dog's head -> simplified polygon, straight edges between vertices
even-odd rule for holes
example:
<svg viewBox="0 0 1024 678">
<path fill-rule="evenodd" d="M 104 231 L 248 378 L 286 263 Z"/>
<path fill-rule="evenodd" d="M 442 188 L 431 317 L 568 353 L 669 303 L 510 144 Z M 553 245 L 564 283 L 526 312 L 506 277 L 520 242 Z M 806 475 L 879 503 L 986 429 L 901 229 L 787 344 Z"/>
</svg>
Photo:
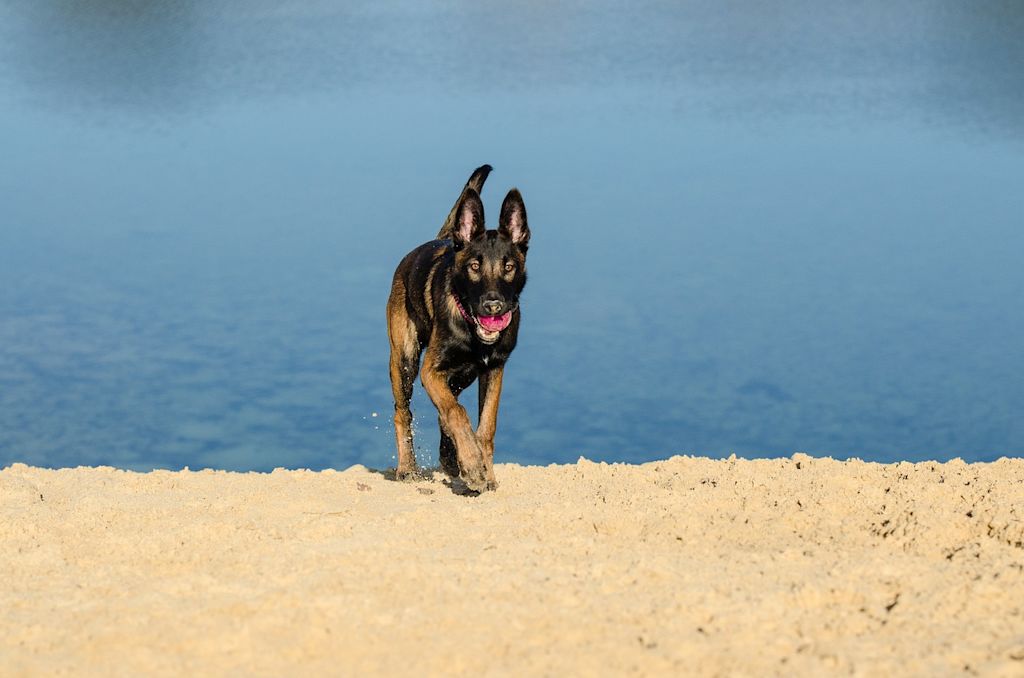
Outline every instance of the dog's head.
<svg viewBox="0 0 1024 678">
<path fill-rule="evenodd" d="M 483 206 L 478 193 L 470 187 L 465 193 L 457 209 L 452 235 L 455 252 L 454 266 L 451 279 L 452 291 L 462 309 L 475 326 L 476 335 L 482 342 L 490 344 L 498 340 L 501 331 L 507 328 L 518 305 L 519 296 L 526 282 L 526 255 L 530 235 L 524 203 L 518 190 L 513 189 L 507 194 L 502 206 L 497 230 L 485 229 Z"/>
</svg>

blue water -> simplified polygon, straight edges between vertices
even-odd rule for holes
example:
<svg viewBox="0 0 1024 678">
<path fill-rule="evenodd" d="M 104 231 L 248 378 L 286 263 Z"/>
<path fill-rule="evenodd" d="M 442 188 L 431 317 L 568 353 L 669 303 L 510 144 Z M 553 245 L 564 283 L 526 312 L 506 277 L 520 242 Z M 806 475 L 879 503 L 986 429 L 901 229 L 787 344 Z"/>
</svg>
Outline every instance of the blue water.
<svg viewBox="0 0 1024 678">
<path fill-rule="evenodd" d="M 0 463 L 249 469 L 394 464 L 384 307 L 394 266 L 409 249 L 433 236 L 473 166 L 496 166 L 483 195 L 492 224 L 505 191 L 515 184 L 524 193 L 533 233 L 520 343 L 506 372 L 497 443 L 499 461 L 646 460 L 678 453 L 753 456 L 806 453 L 878 460 L 985 459 L 1024 454 L 1024 6 L 1019 3 L 864 2 L 537 3 L 339 3 L 255 0 L 3 0 L 0 4 Z M 414 405 L 423 462 L 436 460 L 436 414 L 418 388 Z"/>
</svg>

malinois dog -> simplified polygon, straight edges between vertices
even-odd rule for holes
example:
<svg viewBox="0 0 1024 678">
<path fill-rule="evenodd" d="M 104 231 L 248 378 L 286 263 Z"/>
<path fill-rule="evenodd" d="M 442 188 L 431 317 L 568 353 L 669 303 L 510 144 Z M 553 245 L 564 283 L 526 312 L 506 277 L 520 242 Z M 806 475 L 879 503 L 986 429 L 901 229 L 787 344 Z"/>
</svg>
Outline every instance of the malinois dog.
<svg viewBox="0 0 1024 678">
<path fill-rule="evenodd" d="M 502 203 L 498 230 L 485 229 L 484 211 L 479 192 L 492 168 L 488 164 L 474 170 L 436 239 L 416 248 L 402 259 L 395 273 L 387 306 L 387 319 L 390 342 L 390 374 L 395 404 L 395 426 L 398 454 L 397 479 L 409 479 L 417 474 L 409 403 L 417 372 L 439 415 L 440 437 L 439 461 L 442 470 L 452 478 L 460 477 L 469 489 L 478 492 L 497 489 L 493 466 L 494 442 L 504 366 L 516 345 L 520 319 L 519 298 L 526 282 L 526 257 L 530 234 L 524 202 L 518 190 L 511 189 Z M 475 433 L 465 408 L 458 403 L 458 395 L 479 377 L 479 422 Z"/>
</svg>

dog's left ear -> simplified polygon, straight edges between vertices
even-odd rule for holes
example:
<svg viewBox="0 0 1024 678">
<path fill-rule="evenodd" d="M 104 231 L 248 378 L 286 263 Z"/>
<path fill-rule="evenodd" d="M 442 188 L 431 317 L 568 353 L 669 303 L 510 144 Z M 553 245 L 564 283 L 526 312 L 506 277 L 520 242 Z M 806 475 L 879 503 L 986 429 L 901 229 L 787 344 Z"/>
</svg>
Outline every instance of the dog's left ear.
<svg viewBox="0 0 1024 678">
<path fill-rule="evenodd" d="M 499 220 L 499 233 L 505 237 L 525 251 L 528 245 L 530 234 L 525 207 L 521 194 L 517 189 L 513 188 L 504 199 L 501 209 Z"/>
<path fill-rule="evenodd" d="M 455 221 L 452 231 L 452 238 L 457 247 L 463 246 L 474 239 L 483 235 L 485 231 L 483 205 L 477 192 L 472 187 L 467 187 L 464 192 L 460 203 L 455 214 Z"/>
</svg>

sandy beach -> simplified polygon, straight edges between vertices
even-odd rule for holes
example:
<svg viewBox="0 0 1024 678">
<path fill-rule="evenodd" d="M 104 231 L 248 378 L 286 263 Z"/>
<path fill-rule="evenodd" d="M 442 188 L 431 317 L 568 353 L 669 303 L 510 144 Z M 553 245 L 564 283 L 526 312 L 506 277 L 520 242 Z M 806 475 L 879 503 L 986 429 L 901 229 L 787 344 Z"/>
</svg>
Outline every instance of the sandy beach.
<svg viewBox="0 0 1024 678">
<path fill-rule="evenodd" d="M 299 675 L 318 674 L 661 675 L 1024 675 L 1024 460 L 883 465 L 796 457 L 755 461 L 679 457 L 641 465 L 498 466 L 499 491 L 476 497 L 458 496 L 439 476 L 416 483 L 397 483 L 360 465 L 341 472 L 279 471 L 268 474 L 197 471 L 136 473 L 107 468 L 47 470 L 17 464 L 0 471 L 0 664 L 3 675 Z"/>
</svg>

